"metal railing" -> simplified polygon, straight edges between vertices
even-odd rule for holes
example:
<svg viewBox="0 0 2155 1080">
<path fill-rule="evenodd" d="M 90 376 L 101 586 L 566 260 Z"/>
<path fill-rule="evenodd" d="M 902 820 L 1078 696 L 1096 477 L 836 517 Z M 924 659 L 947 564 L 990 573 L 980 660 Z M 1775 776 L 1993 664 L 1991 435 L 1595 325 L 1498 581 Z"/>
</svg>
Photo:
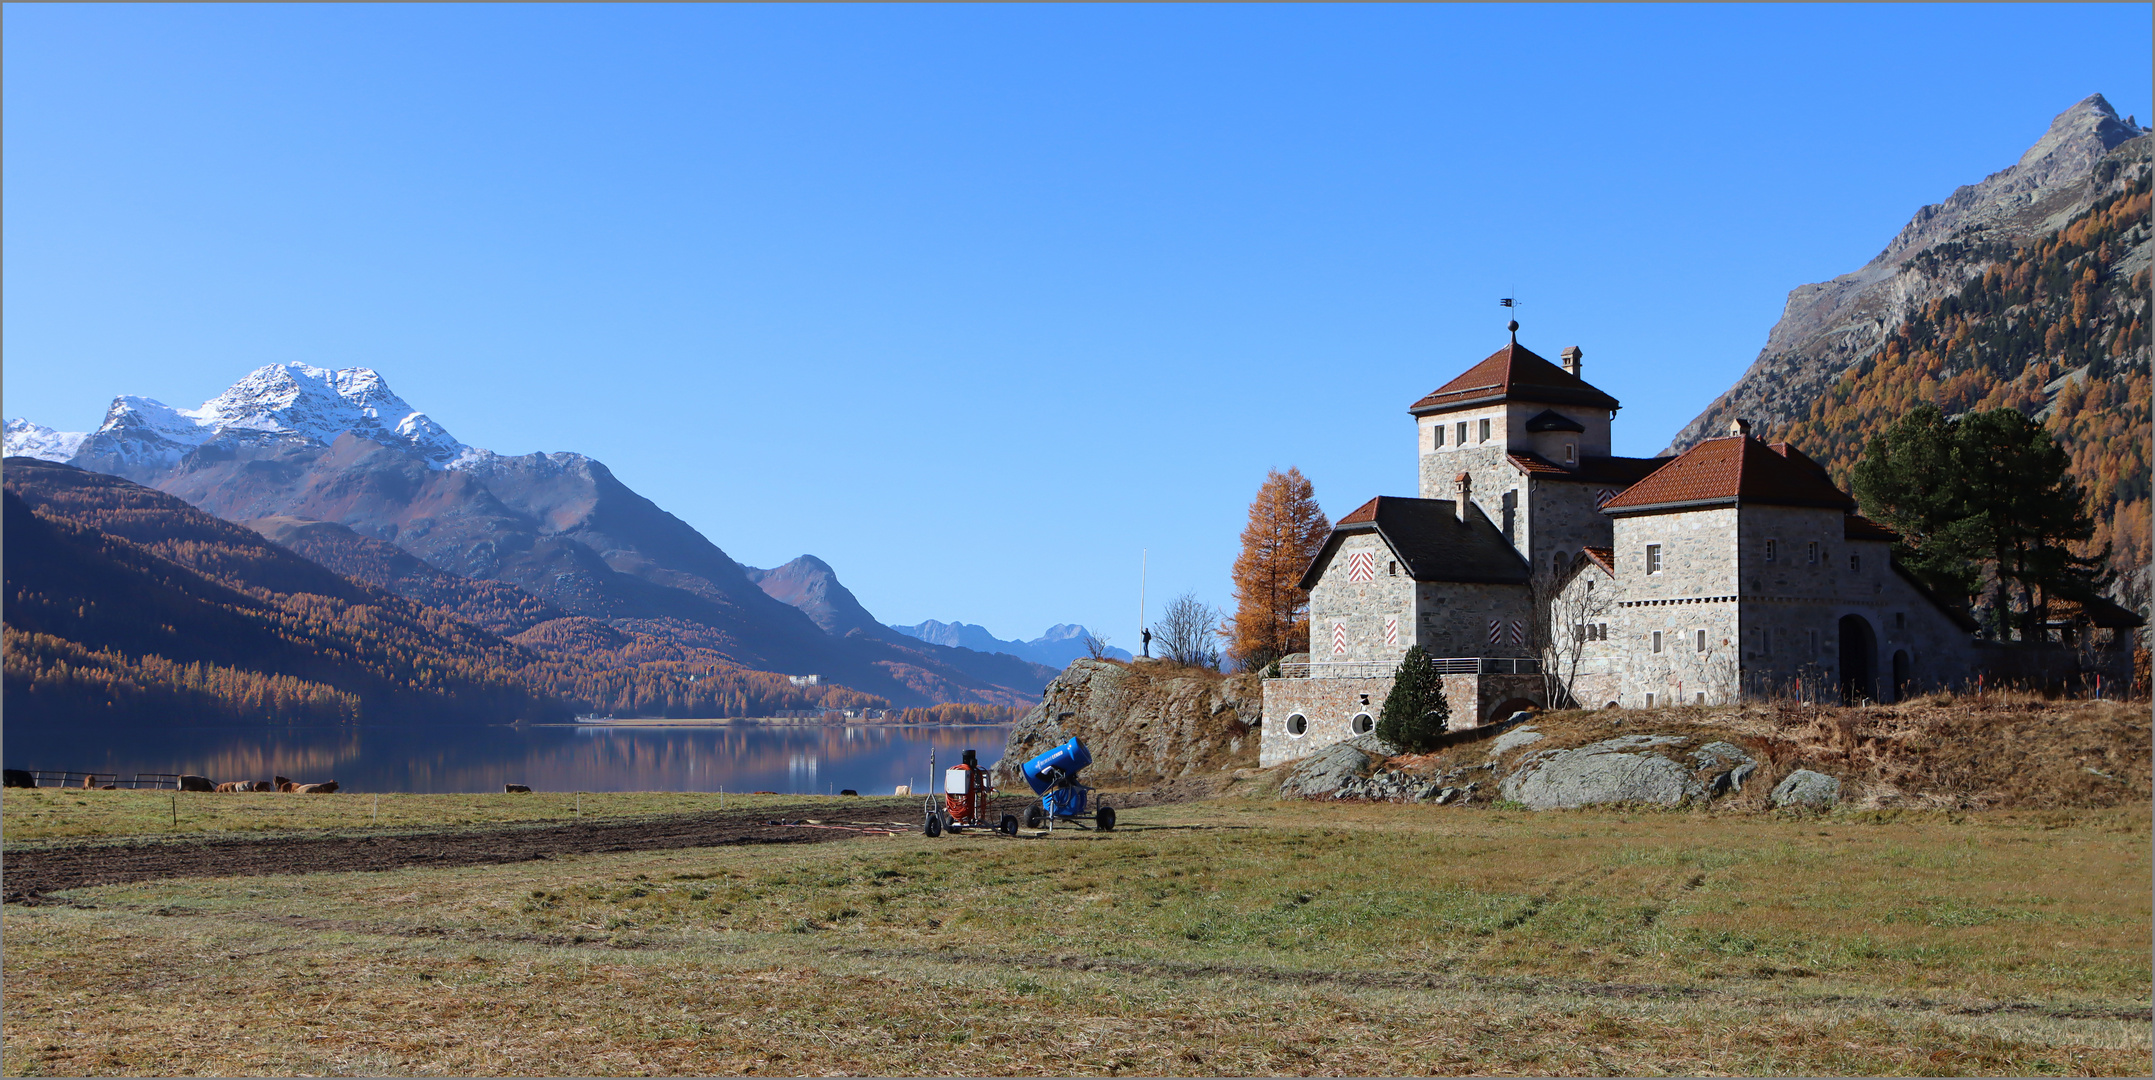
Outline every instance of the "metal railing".
<svg viewBox="0 0 2155 1080">
<path fill-rule="evenodd" d="M 1380 661 L 1323 661 L 1315 662 L 1281 663 L 1282 678 L 1379 678 L 1396 674 L 1398 662 Z M 1528 657 L 1465 657 L 1461 658 L 1431 658 L 1430 664 L 1440 674 L 1542 674 L 1541 659 Z"/>
<path fill-rule="evenodd" d="M 116 773 L 63 770 L 25 770 L 31 773 L 38 787 L 99 788 L 109 786 L 119 789 L 178 789 L 180 774 L 138 773 L 130 780 Z"/>
</svg>

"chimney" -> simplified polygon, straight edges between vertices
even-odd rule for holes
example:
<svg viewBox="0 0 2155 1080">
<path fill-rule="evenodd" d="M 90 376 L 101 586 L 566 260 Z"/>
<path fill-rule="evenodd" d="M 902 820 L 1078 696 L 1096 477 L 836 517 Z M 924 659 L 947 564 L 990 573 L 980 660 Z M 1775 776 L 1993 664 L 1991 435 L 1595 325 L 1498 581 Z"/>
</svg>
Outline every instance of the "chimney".
<svg viewBox="0 0 2155 1080">
<path fill-rule="evenodd" d="M 1583 358 L 1583 352 L 1577 345 L 1564 348 L 1561 353 L 1562 367 L 1568 373 L 1577 378 L 1580 374 L 1581 362 Z"/>
<path fill-rule="evenodd" d="M 1728 435 L 1749 437 L 1751 433 L 1751 423 L 1746 419 L 1738 418 L 1731 421 L 1728 431 Z"/>
<path fill-rule="evenodd" d="M 1469 519 L 1469 511 L 1471 487 L 1471 476 L 1465 472 L 1458 473 L 1455 480 L 1457 492 L 1456 507 L 1458 519 L 1461 523 L 1466 523 Z"/>
</svg>

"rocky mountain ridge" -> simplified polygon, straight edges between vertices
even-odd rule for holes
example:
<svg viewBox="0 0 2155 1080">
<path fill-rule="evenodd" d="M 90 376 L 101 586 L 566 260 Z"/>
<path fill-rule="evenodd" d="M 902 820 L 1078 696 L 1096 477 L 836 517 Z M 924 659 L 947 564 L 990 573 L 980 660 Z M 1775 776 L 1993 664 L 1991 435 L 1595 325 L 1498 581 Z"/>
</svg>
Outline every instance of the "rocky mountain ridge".
<svg viewBox="0 0 2155 1080">
<path fill-rule="evenodd" d="M 2056 230 L 2132 181 L 2134 164 L 2148 158 L 2149 133 L 2132 118 L 2121 119 L 2099 93 L 2063 111 L 2014 165 L 1959 189 L 1941 203 L 1922 207 L 1877 256 L 1857 270 L 1828 281 L 1794 289 L 1760 354 L 1737 382 L 1676 434 L 1666 453 L 1680 452 L 1705 439 L 1722 435 L 1732 420 L 1743 417 L 1767 431 L 1779 431 L 1798 418 L 1846 372 L 1876 350 L 1907 318 L 1983 274 L 1989 261 L 1956 258 L 1956 246 L 1994 247 L 2025 241 Z"/>
<path fill-rule="evenodd" d="M 913 626 L 892 625 L 888 628 L 908 637 L 943 645 L 1014 656 L 1057 669 L 1063 668 L 1078 658 L 1091 656 L 1085 641 L 1090 631 L 1080 624 L 1058 624 L 1050 627 L 1040 636 L 1029 641 L 1000 640 L 984 627 L 968 623 L 928 620 Z M 1128 651 L 1110 646 L 1102 654 L 1110 659 L 1129 660 L 1134 656 Z"/>
<path fill-rule="evenodd" d="M 259 368 L 198 409 L 176 409 L 140 396 L 116 397 L 101 428 L 78 437 L 20 420 L 8 424 L 7 451 L 119 476 L 167 492 L 230 522 L 327 522 L 343 532 L 311 530 L 306 539 L 317 558 L 350 566 L 372 584 L 431 603 L 446 595 L 437 582 L 366 549 L 363 540 L 391 545 L 443 574 L 519 588 L 544 608 L 716 654 L 759 671 L 810 674 L 909 706 L 948 701 L 1016 705 L 1032 702 L 1053 671 L 903 638 L 858 609 L 835 634 L 757 585 L 744 568 L 696 530 L 621 483 L 604 464 L 577 453 L 498 454 L 465 445 L 395 394 L 377 372 L 366 368 L 332 370 L 289 364 Z M 520 619 L 495 591 L 483 590 L 485 608 L 473 620 Z M 300 535 L 284 523 L 278 535 Z"/>
</svg>

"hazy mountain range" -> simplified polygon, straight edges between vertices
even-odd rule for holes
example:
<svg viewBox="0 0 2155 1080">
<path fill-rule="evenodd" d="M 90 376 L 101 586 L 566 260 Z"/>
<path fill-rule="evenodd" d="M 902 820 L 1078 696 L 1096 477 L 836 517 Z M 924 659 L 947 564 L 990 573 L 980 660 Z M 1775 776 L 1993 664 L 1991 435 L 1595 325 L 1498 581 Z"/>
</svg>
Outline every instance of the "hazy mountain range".
<svg viewBox="0 0 2155 1080">
<path fill-rule="evenodd" d="M 997 638 L 983 627 L 961 622 L 946 623 L 930 620 L 910 627 L 894 625 L 890 628 L 909 637 L 938 644 L 969 649 L 981 652 L 1005 653 L 1058 669 L 1064 668 L 1073 660 L 1090 654 L 1085 642 L 1089 632 L 1086 627 L 1076 624 L 1059 624 L 1049 627 L 1043 635 L 1030 641 L 1008 641 Z M 1126 650 L 1108 646 L 1102 654 L 1117 659 L 1130 659 L 1133 655 Z"/>
</svg>

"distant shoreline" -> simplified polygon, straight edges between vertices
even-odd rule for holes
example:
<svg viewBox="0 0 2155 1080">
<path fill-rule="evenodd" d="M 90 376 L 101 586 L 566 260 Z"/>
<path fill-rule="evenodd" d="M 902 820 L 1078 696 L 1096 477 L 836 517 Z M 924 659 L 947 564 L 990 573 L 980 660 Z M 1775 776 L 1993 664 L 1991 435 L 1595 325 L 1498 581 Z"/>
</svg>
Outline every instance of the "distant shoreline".
<svg viewBox="0 0 2155 1080">
<path fill-rule="evenodd" d="M 632 727 L 712 727 L 742 724 L 766 726 L 866 726 L 870 727 L 947 728 L 1007 727 L 1012 724 L 911 722 L 895 720 L 829 720 L 819 717 L 743 717 L 739 718 L 676 719 L 581 719 L 571 722 L 540 723 L 523 725 L 533 727 L 597 728 Z"/>
</svg>

